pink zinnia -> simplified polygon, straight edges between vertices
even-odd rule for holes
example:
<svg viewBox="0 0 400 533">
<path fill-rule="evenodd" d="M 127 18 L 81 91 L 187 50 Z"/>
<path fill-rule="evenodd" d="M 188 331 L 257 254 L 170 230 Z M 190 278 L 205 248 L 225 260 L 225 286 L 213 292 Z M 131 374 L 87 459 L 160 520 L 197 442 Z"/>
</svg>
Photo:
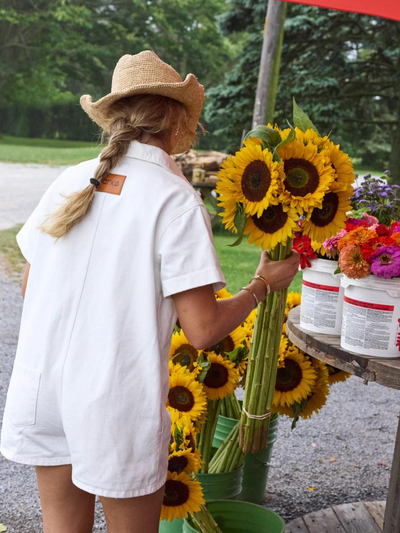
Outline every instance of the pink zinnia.
<svg viewBox="0 0 400 533">
<path fill-rule="evenodd" d="M 323 242 L 323 246 L 326 250 L 327 256 L 333 259 L 334 258 L 338 255 L 338 244 L 339 240 L 343 238 L 347 233 L 346 229 L 342 229 L 339 233 L 329 239 L 327 239 Z"/>
<path fill-rule="evenodd" d="M 381 278 L 388 279 L 399 276 L 400 274 L 400 249 L 396 246 L 381 246 L 374 255 L 371 256 L 370 260 L 372 261 L 371 268 L 372 273 Z"/>
<path fill-rule="evenodd" d="M 352 244 L 343 248 L 340 253 L 339 258 L 339 266 L 342 272 L 348 277 L 354 279 L 360 279 L 366 277 L 370 272 L 370 265 L 365 261 L 361 252 L 361 248 L 357 244 Z"/>
</svg>

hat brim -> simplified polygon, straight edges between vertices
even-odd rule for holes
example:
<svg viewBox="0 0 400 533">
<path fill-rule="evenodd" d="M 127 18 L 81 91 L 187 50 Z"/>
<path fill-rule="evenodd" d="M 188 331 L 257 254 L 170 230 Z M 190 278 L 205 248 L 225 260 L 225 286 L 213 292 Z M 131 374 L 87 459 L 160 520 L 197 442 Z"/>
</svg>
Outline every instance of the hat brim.
<svg viewBox="0 0 400 533">
<path fill-rule="evenodd" d="M 188 74 L 185 80 L 180 83 L 158 83 L 139 85 L 134 86 L 130 89 L 120 92 L 111 93 L 105 96 L 93 103 L 91 95 L 83 95 L 80 99 L 80 103 L 83 109 L 95 123 L 99 125 L 103 130 L 107 131 L 110 125 L 112 118 L 111 105 L 120 99 L 138 94 L 156 94 L 172 98 L 184 104 L 189 114 L 189 128 L 193 134 L 182 134 L 182 135 L 173 153 L 178 154 L 187 151 L 191 146 L 203 105 L 204 101 L 204 89 L 193 74 Z"/>
</svg>

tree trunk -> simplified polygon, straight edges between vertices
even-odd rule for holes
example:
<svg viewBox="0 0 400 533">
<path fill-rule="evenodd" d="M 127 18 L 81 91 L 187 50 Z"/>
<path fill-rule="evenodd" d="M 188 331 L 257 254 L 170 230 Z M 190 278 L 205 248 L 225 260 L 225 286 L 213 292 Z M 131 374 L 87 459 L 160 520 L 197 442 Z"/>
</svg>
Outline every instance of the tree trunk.
<svg viewBox="0 0 400 533">
<path fill-rule="evenodd" d="M 266 124 L 273 121 L 278 83 L 284 30 L 284 24 L 287 7 L 287 3 L 276 0 L 269 0 L 264 31 L 264 35 L 260 66 L 257 89 L 254 108 L 252 127 L 262 124 Z"/>
<path fill-rule="evenodd" d="M 391 152 L 390 157 L 389 168 L 393 179 L 393 183 L 400 185 L 400 95 L 399 97 L 397 113 L 397 125 L 395 130 L 393 134 Z"/>
</svg>

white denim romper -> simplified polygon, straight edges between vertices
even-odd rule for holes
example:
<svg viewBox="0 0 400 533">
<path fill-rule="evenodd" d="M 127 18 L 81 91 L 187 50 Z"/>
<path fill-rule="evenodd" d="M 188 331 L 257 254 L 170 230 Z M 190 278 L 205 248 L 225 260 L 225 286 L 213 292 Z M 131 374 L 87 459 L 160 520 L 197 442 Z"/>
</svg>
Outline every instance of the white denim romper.
<svg viewBox="0 0 400 533">
<path fill-rule="evenodd" d="M 120 195 L 96 191 L 93 203 L 83 220 L 58 241 L 36 228 L 64 200 L 63 196 L 86 187 L 94 174 L 99 158 L 66 169 L 49 188 L 17 236 L 17 241 L 25 258 L 31 265 L 23 309 L 17 351 L 4 413 L 0 451 L 8 459 L 29 465 L 53 465 L 72 464 L 72 482 L 89 493 L 115 498 L 134 497 L 155 492 L 165 483 L 170 435 L 170 417 L 165 405 L 169 390 L 168 359 L 171 336 L 177 317 L 172 294 L 213 283 L 214 292 L 224 287 L 225 282 L 214 247 L 209 215 L 199 195 L 185 178 L 172 158 L 160 148 L 132 141 L 124 159 L 112 172 L 126 177 Z"/>
</svg>

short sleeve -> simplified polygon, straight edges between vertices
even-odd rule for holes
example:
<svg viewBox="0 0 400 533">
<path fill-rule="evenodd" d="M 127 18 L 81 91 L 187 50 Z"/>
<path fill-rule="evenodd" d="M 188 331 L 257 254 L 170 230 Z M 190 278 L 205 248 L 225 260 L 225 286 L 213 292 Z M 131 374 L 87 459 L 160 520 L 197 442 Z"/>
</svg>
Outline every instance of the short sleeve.
<svg viewBox="0 0 400 533">
<path fill-rule="evenodd" d="M 214 246 L 210 217 L 206 207 L 198 204 L 180 215 L 170 223 L 162 236 L 159 253 L 161 277 L 161 283 L 164 297 L 194 288 L 206 285 L 213 284 L 215 292 L 225 287 L 226 283 Z"/>
<path fill-rule="evenodd" d="M 27 262 L 32 264 L 33 256 L 37 238 L 40 232 L 38 226 L 44 221 L 50 210 L 52 211 L 54 207 L 51 202 L 52 199 L 57 187 L 57 183 L 65 171 L 48 187 L 38 204 L 16 236 L 16 240 L 21 251 Z"/>
</svg>

